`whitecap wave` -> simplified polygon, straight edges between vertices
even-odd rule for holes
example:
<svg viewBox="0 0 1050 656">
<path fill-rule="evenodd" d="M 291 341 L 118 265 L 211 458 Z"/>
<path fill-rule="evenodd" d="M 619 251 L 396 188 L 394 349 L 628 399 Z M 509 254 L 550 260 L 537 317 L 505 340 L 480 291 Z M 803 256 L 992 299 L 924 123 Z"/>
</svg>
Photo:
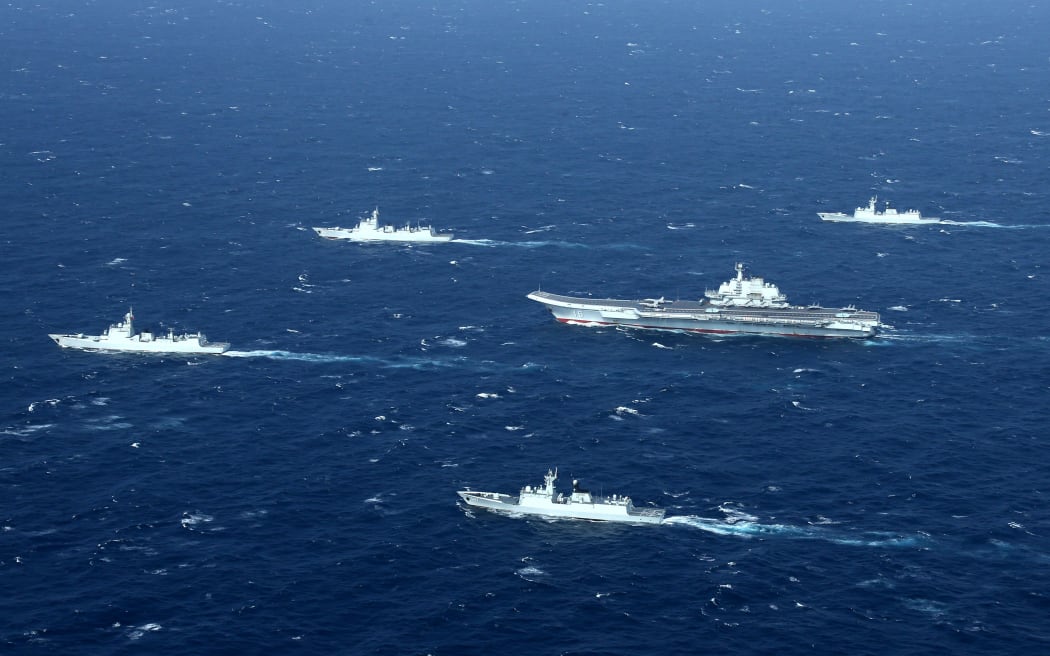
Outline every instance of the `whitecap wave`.
<svg viewBox="0 0 1050 656">
<path fill-rule="evenodd" d="M 0 431 L 0 435 L 6 435 L 16 437 L 27 437 L 42 430 L 45 430 L 55 425 L 47 422 L 47 424 L 28 425 L 23 427 L 8 427 Z"/>
<path fill-rule="evenodd" d="M 539 569 L 534 567 L 527 567 L 516 570 L 515 574 L 524 580 L 531 582 L 538 582 L 538 579 L 546 575 L 546 573 Z"/>
<path fill-rule="evenodd" d="M 127 634 L 128 639 L 134 641 L 139 639 L 145 635 L 146 633 L 159 631 L 164 627 L 157 623 L 147 623 L 137 627 L 132 627 Z"/>
<path fill-rule="evenodd" d="M 59 399 L 55 398 L 53 399 L 46 399 L 42 401 L 31 402 L 27 408 L 27 412 L 35 412 L 37 408 L 40 404 L 46 404 L 53 407 L 62 401 Z"/>
<path fill-rule="evenodd" d="M 553 224 L 552 224 L 533 229 L 525 230 L 523 234 L 533 234 L 543 232 L 547 232 L 557 227 Z"/>
<path fill-rule="evenodd" d="M 192 513 L 188 512 L 184 512 L 183 517 L 180 521 L 181 526 L 188 530 L 199 530 L 198 527 L 213 521 L 213 517 L 209 515 L 197 512 Z"/>
<path fill-rule="evenodd" d="M 133 426 L 130 422 L 121 421 L 124 417 L 117 415 L 109 415 L 104 417 L 91 419 L 87 420 L 84 425 L 88 430 L 98 431 L 121 430 L 127 429 Z"/>
</svg>

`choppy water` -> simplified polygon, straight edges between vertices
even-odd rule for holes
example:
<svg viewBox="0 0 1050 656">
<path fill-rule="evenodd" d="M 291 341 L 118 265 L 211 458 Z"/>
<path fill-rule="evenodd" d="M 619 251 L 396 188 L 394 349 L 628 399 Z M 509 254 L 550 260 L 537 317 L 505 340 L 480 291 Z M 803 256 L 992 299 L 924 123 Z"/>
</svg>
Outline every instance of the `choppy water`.
<svg viewBox="0 0 1050 656">
<path fill-rule="evenodd" d="M 1048 645 L 1047 395 L 1048 200 L 1050 53 L 1043 32 L 1048 9 L 1022 3 L 633 3 L 239 3 L 177 2 L 146 7 L 72 1 L 0 7 L 3 52 L 3 324 L 0 490 L 0 645 L 9 653 L 379 653 L 383 654 L 1038 653 Z M 707 337 L 563 327 L 524 295 L 534 289 L 627 297 L 696 295 L 730 277 L 736 260 L 776 283 L 794 301 L 877 309 L 895 329 L 870 342 Z M 454 493 L 464 487 L 512 492 L 554 466 L 594 487 L 668 509 L 664 525 L 635 527 L 509 517 L 464 509 Z M 197 331 L 233 345 L 224 357 L 148 357 L 61 351 L 46 333 L 100 331 L 133 304 L 140 323 Z M 426 247 L 345 244 L 317 239 L 310 226 L 350 223 L 377 204 L 389 220 L 422 221 L 457 234 L 455 243 Z M 909 228 L 821 223 L 816 211 L 849 211 L 873 193 L 946 222 Z"/>
</svg>

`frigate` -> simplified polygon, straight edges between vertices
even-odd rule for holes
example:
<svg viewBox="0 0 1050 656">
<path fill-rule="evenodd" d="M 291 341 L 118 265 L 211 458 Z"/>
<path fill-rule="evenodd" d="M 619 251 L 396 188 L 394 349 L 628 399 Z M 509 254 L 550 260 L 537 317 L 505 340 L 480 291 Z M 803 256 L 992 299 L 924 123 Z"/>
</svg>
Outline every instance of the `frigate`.
<svg viewBox="0 0 1050 656">
<path fill-rule="evenodd" d="M 399 228 L 392 226 L 379 224 L 379 211 L 376 207 L 371 214 L 361 219 L 355 227 L 348 228 L 336 227 L 314 227 L 313 230 L 320 236 L 327 239 L 338 239 L 362 242 L 400 242 L 423 243 L 446 242 L 451 241 L 454 236 L 450 233 L 437 233 L 431 226 L 415 225 L 409 225 Z"/>
<path fill-rule="evenodd" d="M 907 225 L 927 223 L 939 223 L 941 219 L 933 218 L 924 218 L 918 210 L 899 211 L 890 207 L 887 201 L 883 210 L 877 210 L 877 197 L 872 197 L 866 207 L 857 207 L 851 215 L 843 213 L 817 213 L 822 220 L 840 222 L 858 222 L 903 225 Z"/>
<path fill-rule="evenodd" d="M 588 326 L 620 326 L 628 328 L 716 334 L 745 334 L 802 337 L 873 337 L 882 326 L 879 314 L 850 306 L 834 309 L 817 305 L 803 306 L 790 305 L 777 286 L 759 277 L 745 276 L 744 264 L 736 263 L 736 278 L 722 284 L 717 290 L 706 290 L 704 297 L 698 300 L 668 300 L 664 297 L 635 300 L 605 299 L 560 295 L 538 290 L 529 294 L 527 298 L 546 305 L 558 322 Z"/>
<path fill-rule="evenodd" d="M 658 524 L 664 519 L 665 510 L 657 508 L 636 508 L 629 497 L 616 494 L 606 496 L 594 494 L 580 487 L 578 480 L 574 480 L 572 493 L 567 496 L 555 490 L 557 471 L 548 469 L 542 487 L 524 486 L 516 496 L 495 492 L 483 492 L 468 490 L 458 491 L 458 495 L 469 505 L 490 510 L 561 518 L 645 524 Z"/>
</svg>

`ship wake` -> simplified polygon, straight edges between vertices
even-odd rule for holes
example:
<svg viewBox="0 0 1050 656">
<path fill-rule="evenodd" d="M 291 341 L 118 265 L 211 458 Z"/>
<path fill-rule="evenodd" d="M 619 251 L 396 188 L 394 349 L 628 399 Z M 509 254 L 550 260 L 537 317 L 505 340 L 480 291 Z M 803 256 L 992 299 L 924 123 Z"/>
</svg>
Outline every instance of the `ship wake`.
<svg viewBox="0 0 1050 656">
<path fill-rule="evenodd" d="M 281 350 L 255 350 L 251 351 L 227 351 L 221 355 L 228 357 L 243 358 L 265 358 L 270 360 L 307 362 L 323 364 L 332 363 L 352 363 L 396 369 L 441 369 L 459 366 L 464 362 L 466 358 L 419 358 L 405 357 L 383 358 L 371 356 L 356 356 L 332 354 L 300 353 Z"/>
<path fill-rule="evenodd" d="M 985 221 L 956 221 L 947 219 L 943 219 L 938 222 L 942 225 L 947 225 L 971 227 L 984 227 L 989 228 L 1012 229 L 1048 228 L 1050 225 L 1040 224 L 1008 225 Z"/>
<path fill-rule="evenodd" d="M 851 546 L 888 547 L 917 547 L 926 539 L 922 534 L 910 536 L 883 532 L 868 532 L 849 535 L 844 535 L 840 532 L 817 526 L 798 526 L 786 524 L 766 524 L 748 519 L 740 519 L 732 517 L 727 519 L 715 519 L 696 516 L 673 516 L 664 518 L 663 525 L 687 526 L 718 535 L 760 539 L 781 538 L 811 540 L 818 540 Z"/>
<path fill-rule="evenodd" d="M 552 247 L 556 248 L 597 250 L 644 250 L 641 246 L 634 244 L 609 244 L 595 245 L 557 240 L 531 241 L 508 241 L 484 239 L 453 239 L 450 243 L 473 245 L 493 248 L 498 247 L 514 247 L 531 249 Z"/>
</svg>

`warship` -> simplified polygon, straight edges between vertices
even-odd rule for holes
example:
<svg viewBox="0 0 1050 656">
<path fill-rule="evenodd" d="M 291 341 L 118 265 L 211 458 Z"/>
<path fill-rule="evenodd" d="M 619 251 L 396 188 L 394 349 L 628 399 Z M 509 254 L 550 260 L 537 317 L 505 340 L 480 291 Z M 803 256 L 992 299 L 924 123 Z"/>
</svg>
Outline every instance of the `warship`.
<svg viewBox="0 0 1050 656">
<path fill-rule="evenodd" d="M 657 508 L 636 508 L 629 497 L 615 494 L 611 496 L 596 495 L 580 487 L 578 480 L 573 480 L 573 492 L 568 496 L 556 491 L 554 484 L 557 478 L 557 470 L 548 469 L 542 488 L 525 485 L 517 496 L 494 492 L 482 492 L 467 490 L 458 491 L 458 495 L 469 505 L 490 510 L 560 518 L 645 524 L 657 524 L 663 521 L 665 511 Z"/>
<path fill-rule="evenodd" d="M 743 264 L 736 263 L 736 278 L 722 284 L 717 290 L 707 290 L 700 300 L 667 300 L 663 297 L 638 300 L 600 299 L 559 295 L 539 290 L 528 294 L 527 298 L 546 305 L 558 322 L 588 326 L 618 326 L 640 329 L 717 334 L 742 334 L 802 337 L 845 337 L 866 338 L 875 336 L 882 325 L 878 313 L 856 309 L 852 306 L 835 309 L 817 305 L 793 306 L 775 285 L 759 277 L 745 276 Z"/>
<path fill-rule="evenodd" d="M 133 313 L 130 308 L 123 321 L 113 324 L 100 335 L 70 334 L 50 334 L 49 337 L 62 347 L 85 350 L 133 352 L 148 353 L 199 354 L 221 354 L 228 350 L 229 343 L 211 343 L 202 333 L 176 335 L 172 329 L 165 334 L 155 334 L 148 330 L 136 332 Z"/>
<path fill-rule="evenodd" d="M 877 209 L 877 197 L 872 197 L 866 207 L 857 207 L 851 215 L 843 213 L 817 213 L 823 221 L 848 222 L 858 222 L 901 225 L 909 225 L 927 223 L 939 223 L 940 219 L 932 218 L 923 218 L 919 210 L 907 210 L 902 212 L 890 207 L 888 202 L 885 202 L 885 208 L 881 211 Z"/>
<path fill-rule="evenodd" d="M 313 230 L 320 236 L 327 239 L 338 239 L 362 242 L 399 242 L 426 243 L 447 242 L 453 240 L 453 235 L 449 233 L 438 233 L 430 226 L 415 226 L 407 225 L 401 229 L 389 225 L 379 226 L 379 208 L 375 208 L 371 214 L 360 220 L 357 226 L 351 228 L 333 227 L 314 227 Z"/>
</svg>

